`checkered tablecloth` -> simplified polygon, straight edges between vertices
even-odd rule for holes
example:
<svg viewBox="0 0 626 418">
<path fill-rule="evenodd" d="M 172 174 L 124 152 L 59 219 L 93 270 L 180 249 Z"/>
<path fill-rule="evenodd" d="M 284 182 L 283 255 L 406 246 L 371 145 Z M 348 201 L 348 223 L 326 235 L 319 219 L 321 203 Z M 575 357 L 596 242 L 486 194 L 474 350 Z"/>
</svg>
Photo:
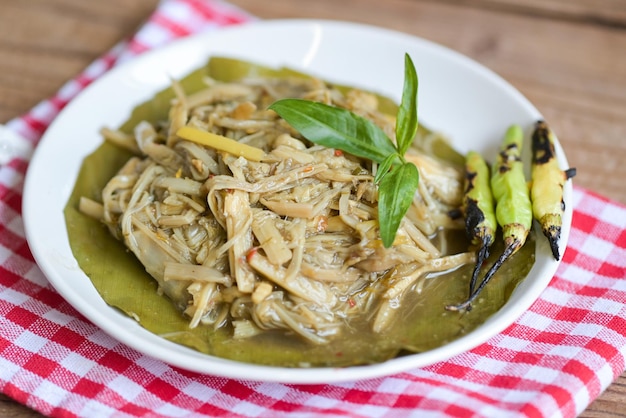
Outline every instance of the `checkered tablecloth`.
<svg viewBox="0 0 626 418">
<path fill-rule="evenodd" d="M 13 151 L 0 165 L 0 388 L 3 393 L 44 414 L 55 417 L 159 416 L 184 417 L 215 416 L 404 416 L 575 417 L 626 369 L 626 207 L 575 186 L 573 227 L 563 261 L 551 283 L 529 310 L 507 329 L 473 350 L 431 366 L 380 378 L 327 385 L 299 385 L 235 380 L 184 371 L 146 356 L 118 342 L 87 321 L 56 293 L 34 262 L 25 239 L 21 215 L 22 188 L 30 154 L 51 121 L 76 94 L 110 68 L 143 52 L 192 33 L 250 21 L 254 17 L 226 3 L 206 0 L 164 0 L 133 38 L 116 46 L 51 97 L 21 117 L 11 120 L 0 131 L 0 141 Z"/>
</svg>

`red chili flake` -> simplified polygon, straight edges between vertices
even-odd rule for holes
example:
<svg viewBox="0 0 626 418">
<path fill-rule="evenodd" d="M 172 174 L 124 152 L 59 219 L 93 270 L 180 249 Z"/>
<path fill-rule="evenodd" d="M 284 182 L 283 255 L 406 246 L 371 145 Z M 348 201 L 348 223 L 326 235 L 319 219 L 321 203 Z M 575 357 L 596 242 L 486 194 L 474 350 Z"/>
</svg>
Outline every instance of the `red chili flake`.
<svg viewBox="0 0 626 418">
<path fill-rule="evenodd" d="M 247 252 L 246 257 L 247 262 L 250 262 L 250 259 L 254 256 L 255 256 L 258 251 L 259 248 L 257 247 L 253 247 Z"/>
<path fill-rule="evenodd" d="M 337 157 L 343 156 L 343 154 L 342 150 L 337 149 L 334 151 L 334 155 Z"/>
<path fill-rule="evenodd" d="M 347 301 L 350 307 L 352 308 L 356 306 L 356 303 L 354 299 L 350 298 Z"/>
</svg>

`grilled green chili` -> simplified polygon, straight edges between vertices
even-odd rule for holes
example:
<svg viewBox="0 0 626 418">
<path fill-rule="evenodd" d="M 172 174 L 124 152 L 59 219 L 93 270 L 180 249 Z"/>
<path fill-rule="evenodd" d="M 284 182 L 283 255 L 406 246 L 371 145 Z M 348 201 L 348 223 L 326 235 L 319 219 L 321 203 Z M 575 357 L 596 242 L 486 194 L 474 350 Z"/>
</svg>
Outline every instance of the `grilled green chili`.
<svg viewBox="0 0 626 418">
<path fill-rule="evenodd" d="M 472 292 L 467 300 L 461 304 L 448 306 L 447 309 L 454 310 L 470 310 L 472 303 L 506 260 L 514 254 L 524 245 L 532 224 L 533 217 L 528 185 L 525 179 L 521 157 L 521 152 L 523 140 L 523 132 L 520 126 L 512 125 L 506 132 L 505 136 L 495 163 L 492 168 L 491 183 L 492 192 L 496 202 L 496 219 L 502 230 L 505 247 L 503 252 L 486 274 L 478 287 L 472 289 Z"/>
<path fill-rule="evenodd" d="M 491 183 L 493 193 L 496 200 L 496 218 L 503 231 L 503 236 L 506 247 L 512 247 L 514 253 L 524 244 L 532 223 L 532 209 L 527 182 L 524 175 L 521 154 L 523 139 L 523 131 L 519 125 L 513 125 L 507 131 L 495 164 L 493 168 Z"/>
<path fill-rule="evenodd" d="M 533 214 L 541 226 L 543 233 L 548 239 L 553 256 L 556 260 L 560 259 L 559 249 L 558 245 L 561 233 L 562 218 L 565 207 L 563 199 L 563 187 L 565 182 L 576 174 L 576 169 L 561 170 L 556 157 L 553 132 L 544 121 L 537 121 L 532 136 L 532 144 L 531 195 Z"/>
<path fill-rule="evenodd" d="M 462 210 L 464 214 L 466 232 L 472 243 L 479 246 L 477 253 L 477 259 L 470 282 L 469 295 L 473 293 L 478 274 L 483 263 L 489 256 L 489 248 L 494 243 L 497 224 L 494 209 L 494 201 L 490 184 L 490 173 L 489 166 L 481 155 L 473 150 L 466 155 L 465 170 L 464 197 Z"/>
</svg>

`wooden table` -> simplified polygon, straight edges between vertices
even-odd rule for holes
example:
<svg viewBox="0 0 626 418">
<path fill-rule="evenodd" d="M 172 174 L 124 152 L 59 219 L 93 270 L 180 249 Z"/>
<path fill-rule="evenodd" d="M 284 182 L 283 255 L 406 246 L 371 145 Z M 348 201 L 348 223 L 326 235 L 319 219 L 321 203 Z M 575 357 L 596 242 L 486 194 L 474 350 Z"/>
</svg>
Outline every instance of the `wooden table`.
<svg viewBox="0 0 626 418">
<path fill-rule="evenodd" d="M 452 48 L 475 59 L 500 74 L 529 98 L 544 115 L 558 135 L 572 166 L 577 167 L 576 184 L 626 204 L 626 23 L 626 0 L 405 0 L 230 0 L 261 19 L 299 17 L 350 20 L 389 28 L 417 35 Z M 151 12 L 159 0 L 118 0 L 96 1 L 69 0 L 0 0 L 0 124 L 25 112 L 39 101 L 51 95 L 66 81 L 122 38 L 132 33 Z M 626 373 L 583 413 L 583 417 L 626 417 Z M 38 414 L 0 394 L 0 416 L 34 417 Z"/>
</svg>

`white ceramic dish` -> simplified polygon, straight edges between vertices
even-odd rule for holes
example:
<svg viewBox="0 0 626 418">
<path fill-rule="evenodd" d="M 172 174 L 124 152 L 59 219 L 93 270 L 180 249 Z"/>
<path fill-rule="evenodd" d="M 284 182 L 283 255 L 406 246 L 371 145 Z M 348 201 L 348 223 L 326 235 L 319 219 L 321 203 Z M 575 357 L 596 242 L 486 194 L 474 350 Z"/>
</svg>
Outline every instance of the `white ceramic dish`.
<svg viewBox="0 0 626 418">
<path fill-rule="evenodd" d="M 473 61 L 455 52 L 419 38 L 373 27 L 330 21 L 287 20 L 259 22 L 194 36 L 145 55 L 113 70 L 89 87 L 67 106 L 50 127 L 36 150 L 27 174 L 24 195 L 23 214 L 28 241 L 36 261 L 56 290 L 83 315 L 112 336 L 143 353 L 188 370 L 236 378 L 297 383 L 326 383 L 381 376 L 442 361 L 481 344 L 515 321 L 538 298 L 558 267 L 544 239 L 537 239 L 536 262 L 528 277 L 516 290 L 507 304 L 480 327 L 462 338 L 439 348 L 373 365 L 343 368 L 292 369 L 251 365 L 208 356 L 163 339 L 143 329 L 134 321 L 106 305 L 73 257 L 67 237 L 63 208 L 73 188 L 82 159 L 102 143 L 98 130 L 103 126 L 117 126 L 127 118 L 132 108 L 168 85 L 170 77 L 181 77 L 204 64 L 210 55 L 228 55 L 275 67 L 286 65 L 340 83 L 368 88 L 399 100 L 403 79 L 403 56 L 406 51 L 412 56 L 420 78 L 419 103 L 420 120 L 428 126 L 447 134 L 460 151 L 474 149 L 492 158 L 504 131 L 513 122 L 528 128 L 542 116 L 519 92 L 497 75 Z M 562 251 L 567 240 L 571 218 L 571 183 L 564 189 L 567 208 L 561 242 Z M 563 168 L 568 165 L 561 147 L 557 144 L 558 158 Z"/>
</svg>

